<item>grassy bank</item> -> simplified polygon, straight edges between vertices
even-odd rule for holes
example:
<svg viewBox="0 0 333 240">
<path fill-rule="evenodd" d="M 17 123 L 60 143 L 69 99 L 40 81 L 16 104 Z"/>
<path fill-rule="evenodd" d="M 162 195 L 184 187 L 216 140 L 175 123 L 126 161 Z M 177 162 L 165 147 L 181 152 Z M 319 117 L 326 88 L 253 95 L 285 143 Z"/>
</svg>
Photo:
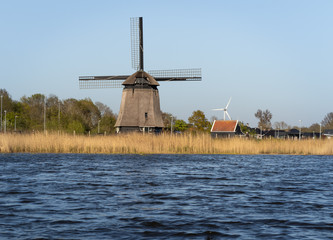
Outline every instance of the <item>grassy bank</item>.
<svg viewBox="0 0 333 240">
<path fill-rule="evenodd" d="M 4 135 L 0 135 L 0 153 L 84 153 L 113 154 L 291 154 L 314 155 L 333 155 L 333 140 L 327 140 L 278 140 L 274 139 L 270 140 L 254 140 L 234 138 L 235 139 L 212 139 L 208 134 L 195 136 L 191 135 L 148 135 L 134 134 L 130 135 L 96 136 L 79 136 L 50 134 L 46 135 L 42 134 L 29 135 L 9 134 Z"/>
</svg>

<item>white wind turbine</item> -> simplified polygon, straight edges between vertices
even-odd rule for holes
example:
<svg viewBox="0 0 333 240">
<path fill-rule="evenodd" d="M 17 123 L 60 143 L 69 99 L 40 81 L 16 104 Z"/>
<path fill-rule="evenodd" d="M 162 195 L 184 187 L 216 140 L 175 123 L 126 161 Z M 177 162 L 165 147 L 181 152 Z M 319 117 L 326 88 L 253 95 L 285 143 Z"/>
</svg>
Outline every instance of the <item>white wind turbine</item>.
<svg viewBox="0 0 333 240">
<path fill-rule="evenodd" d="M 231 96 L 225 108 L 214 109 L 212 110 L 219 111 L 224 111 L 224 120 L 226 120 L 226 114 L 228 117 L 230 121 L 231 119 L 231 118 L 227 111 L 227 109 L 231 101 Z"/>
</svg>

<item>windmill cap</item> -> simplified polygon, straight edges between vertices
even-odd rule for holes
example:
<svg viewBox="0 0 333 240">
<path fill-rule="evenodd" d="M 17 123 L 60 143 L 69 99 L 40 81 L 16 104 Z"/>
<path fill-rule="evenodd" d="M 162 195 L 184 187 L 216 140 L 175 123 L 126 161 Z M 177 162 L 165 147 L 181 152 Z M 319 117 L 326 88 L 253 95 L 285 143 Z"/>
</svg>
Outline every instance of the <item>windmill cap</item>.
<svg viewBox="0 0 333 240">
<path fill-rule="evenodd" d="M 126 79 L 122 84 L 123 85 L 135 85 L 136 83 L 136 79 L 139 78 L 143 78 L 147 80 L 148 81 L 148 85 L 155 86 L 159 86 L 159 84 L 155 79 L 155 78 L 151 76 L 151 75 L 144 71 L 137 71 Z"/>
</svg>

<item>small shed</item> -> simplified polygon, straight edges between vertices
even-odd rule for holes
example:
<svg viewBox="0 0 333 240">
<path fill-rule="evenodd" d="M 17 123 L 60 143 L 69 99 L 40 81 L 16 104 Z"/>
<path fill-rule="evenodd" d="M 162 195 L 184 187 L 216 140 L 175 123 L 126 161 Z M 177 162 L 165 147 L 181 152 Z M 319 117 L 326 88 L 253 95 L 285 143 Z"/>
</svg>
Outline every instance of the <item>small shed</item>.
<svg viewBox="0 0 333 240">
<path fill-rule="evenodd" d="M 229 138 L 234 137 L 237 135 L 243 135 L 243 133 L 242 133 L 239 125 L 238 124 L 238 120 L 214 120 L 211 130 L 211 137 L 214 138 Z"/>
</svg>

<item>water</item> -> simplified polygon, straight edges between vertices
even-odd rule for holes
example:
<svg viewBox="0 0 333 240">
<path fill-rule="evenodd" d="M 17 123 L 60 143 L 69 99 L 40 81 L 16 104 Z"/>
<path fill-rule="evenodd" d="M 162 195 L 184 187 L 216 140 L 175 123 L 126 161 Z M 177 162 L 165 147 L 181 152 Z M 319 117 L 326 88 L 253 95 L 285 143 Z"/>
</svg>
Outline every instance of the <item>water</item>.
<svg viewBox="0 0 333 240">
<path fill-rule="evenodd" d="M 120 155 L 16 154 L 0 155 L 0 239 L 231 239 L 333 239 L 333 156 L 250 156 L 228 155 Z"/>
</svg>

